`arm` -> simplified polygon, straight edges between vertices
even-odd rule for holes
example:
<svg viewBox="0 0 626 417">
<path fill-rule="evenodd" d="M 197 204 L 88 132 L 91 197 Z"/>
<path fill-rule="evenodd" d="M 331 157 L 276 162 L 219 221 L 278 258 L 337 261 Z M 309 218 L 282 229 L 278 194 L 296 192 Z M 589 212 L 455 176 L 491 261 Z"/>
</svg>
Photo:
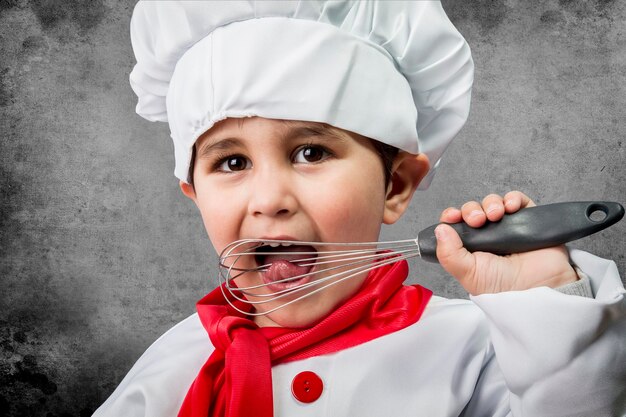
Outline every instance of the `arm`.
<svg viewBox="0 0 626 417">
<path fill-rule="evenodd" d="M 536 251 L 528 253 L 524 258 L 498 257 L 488 254 L 470 254 L 474 266 L 471 272 L 476 276 L 460 275 L 459 280 L 472 295 L 471 300 L 482 309 L 488 320 L 495 359 L 486 362 L 472 399 L 465 412 L 465 416 L 497 415 L 502 416 L 621 416 L 626 410 L 626 309 L 625 292 L 614 263 L 577 250 L 568 251 L 564 248 L 551 248 L 549 252 Z M 567 273 L 571 259 L 590 279 L 594 299 L 561 293 L 552 289 L 577 281 Z M 493 271 L 483 267 L 475 268 L 477 255 L 486 257 L 484 265 L 497 266 Z M 452 265 L 451 269 L 458 274 L 464 266 Z M 454 255 L 448 255 L 447 261 L 454 263 Z M 516 268 L 507 269 L 512 261 Z M 453 237 L 445 243 L 455 243 Z M 441 247 L 452 251 L 460 249 Z M 506 258 L 502 264 L 497 258 Z"/>
<path fill-rule="evenodd" d="M 480 401 L 473 399 L 468 407 L 477 412 L 486 406 L 497 405 L 502 413 L 503 407 L 510 407 L 512 416 L 622 416 L 626 411 L 625 396 L 626 390 L 626 307 L 625 293 L 614 263 L 580 251 L 571 251 L 572 260 L 589 276 L 597 295 L 592 299 L 563 294 L 545 287 L 497 294 L 486 294 L 470 297 L 487 315 L 496 360 L 486 364 L 475 394 Z M 506 385 L 508 404 L 497 403 L 497 399 L 484 397 L 485 386 L 503 395 L 496 387 Z M 467 416 L 486 415 L 481 413 L 468 413 Z M 508 415 L 500 414 L 494 410 L 493 415 Z"/>
</svg>

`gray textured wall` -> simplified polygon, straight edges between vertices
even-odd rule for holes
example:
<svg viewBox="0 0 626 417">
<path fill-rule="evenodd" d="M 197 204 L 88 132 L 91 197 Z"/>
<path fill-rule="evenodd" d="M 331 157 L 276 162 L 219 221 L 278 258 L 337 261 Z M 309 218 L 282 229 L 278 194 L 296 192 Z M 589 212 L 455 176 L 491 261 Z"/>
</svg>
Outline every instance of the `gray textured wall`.
<svg viewBox="0 0 626 417">
<path fill-rule="evenodd" d="M 173 150 L 166 125 L 147 123 L 133 113 L 135 100 L 126 80 L 134 62 L 128 36 L 132 2 L 71 0 L 65 1 L 0 0 L 0 280 L 0 354 L 0 410 L 9 410 L 7 416 L 88 416 L 111 392 L 136 359 L 157 336 L 193 311 L 195 301 L 211 288 L 215 261 L 193 205 L 181 195 L 173 174 Z M 626 2 L 602 0 L 569 0 L 537 2 L 445 0 L 444 7 L 472 46 L 477 69 L 471 120 L 453 144 L 431 189 L 418 195 L 403 223 L 385 231 L 386 238 L 404 238 L 437 220 L 440 209 L 494 192 L 522 189 L 540 203 L 589 199 L 626 201 L 625 171 Z M 574 244 L 615 260 L 624 275 L 626 220 L 610 229 Z M 463 296 L 461 289 L 435 266 L 413 263 L 417 279 L 442 294 Z"/>
</svg>

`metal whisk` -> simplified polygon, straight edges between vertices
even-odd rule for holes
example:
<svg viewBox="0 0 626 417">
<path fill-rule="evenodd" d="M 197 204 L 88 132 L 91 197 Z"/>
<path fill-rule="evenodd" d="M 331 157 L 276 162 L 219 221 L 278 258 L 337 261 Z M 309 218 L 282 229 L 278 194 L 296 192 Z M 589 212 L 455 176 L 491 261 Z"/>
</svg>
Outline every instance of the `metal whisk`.
<svg viewBox="0 0 626 417">
<path fill-rule="evenodd" d="M 418 256 L 427 261 L 437 262 L 436 251 L 435 224 L 421 231 L 415 239 L 381 242 L 341 243 L 246 239 L 231 243 L 220 253 L 219 274 L 221 291 L 234 309 L 251 316 L 265 315 L 347 280 L 379 267 L 405 259 Z M 461 237 L 465 247 L 471 252 L 480 251 L 503 255 L 528 251 L 560 245 L 594 233 L 612 225 L 623 217 L 624 209 L 620 204 L 611 202 L 567 202 L 527 208 L 506 216 L 499 222 L 488 223 L 480 228 L 473 228 L 463 223 L 452 224 Z M 259 284 L 237 287 L 233 281 L 246 273 L 274 274 L 270 282 L 259 277 Z M 231 300 L 236 300 L 255 306 L 280 300 L 288 297 L 287 301 L 266 311 L 243 312 Z M 263 262 L 268 255 L 280 259 L 284 257 L 290 268 L 298 273 L 279 279 L 274 279 L 282 274 L 273 263 L 280 263 L 276 259 L 272 262 Z M 262 288 L 278 287 L 282 289 L 263 293 Z"/>
<path fill-rule="evenodd" d="M 250 315 L 264 315 L 351 278 L 379 267 L 416 256 L 420 256 L 420 250 L 416 239 L 387 242 L 341 243 L 307 242 L 297 241 L 244 239 L 232 243 L 223 250 L 220 256 L 220 280 L 222 291 L 228 291 L 232 298 L 252 305 L 268 303 L 317 287 L 278 306 L 262 313 L 250 313 L 241 311 L 234 304 L 233 307 L 243 313 Z M 289 262 L 304 268 L 309 268 L 308 272 L 266 283 L 243 287 L 232 286 L 234 280 L 244 274 L 252 272 L 266 273 L 271 267 L 270 263 L 247 268 L 236 266 L 242 263 L 242 258 L 255 258 L 277 254 L 279 252 L 262 249 L 273 245 L 284 246 L 288 245 L 309 246 L 316 250 L 307 251 L 285 252 L 294 257 Z M 321 278 L 289 288 L 265 294 L 255 293 L 255 290 L 271 285 L 291 282 L 309 277 L 317 276 Z M 345 248 L 344 249 L 322 250 L 328 246 Z M 249 300 L 246 296 L 258 297 L 260 300 Z M 245 263 L 257 263 L 253 260 Z"/>
</svg>

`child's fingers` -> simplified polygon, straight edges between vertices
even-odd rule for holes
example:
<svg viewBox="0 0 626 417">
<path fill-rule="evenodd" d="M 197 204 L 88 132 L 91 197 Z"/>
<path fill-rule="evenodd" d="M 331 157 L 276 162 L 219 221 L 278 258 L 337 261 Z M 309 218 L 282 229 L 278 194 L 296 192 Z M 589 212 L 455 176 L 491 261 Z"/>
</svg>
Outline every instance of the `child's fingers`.
<svg viewBox="0 0 626 417">
<path fill-rule="evenodd" d="M 460 210 L 454 207 L 447 207 L 442 213 L 440 217 L 440 222 L 451 223 L 457 223 L 461 221 L 462 221 L 462 215 Z"/>
<path fill-rule="evenodd" d="M 468 277 L 472 277 L 475 269 L 475 260 L 471 253 L 465 249 L 461 240 L 456 231 L 447 225 L 441 224 L 435 229 L 435 233 L 437 240 L 437 245 L 436 252 L 439 262 L 444 269 L 458 280 L 463 285 L 468 283 Z"/>
<path fill-rule="evenodd" d="M 503 216 L 505 212 L 504 202 L 502 197 L 496 194 L 490 194 L 482 200 L 482 207 L 489 221 L 499 221 Z"/>
<path fill-rule="evenodd" d="M 519 191 L 512 191 L 505 194 L 504 199 L 504 205 L 506 213 L 513 213 L 517 211 L 522 208 L 535 206 L 535 203 L 527 196 L 523 193 Z"/>
<path fill-rule="evenodd" d="M 466 203 L 461 207 L 462 217 L 465 223 L 473 227 L 478 227 L 482 226 L 485 222 L 487 218 L 484 211 L 482 207 L 477 201 L 471 201 Z"/>
<path fill-rule="evenodd" d="M 443 211 L 440 217 L 440 222 L 455 223 L 462 221 L 473 227 L 480 227 L 484 225 L 487 220 L 492 221 L 498 221 L 503 217 L 505 213 L 513 213 L 522 208 L 536 206 L 530 198 L 520 191 L 511 191 L 504 196 L 504 198 L 497 194 L 490 194 L 483 199 L 481 203 L 474 201 L 467 202 L 459 209 L 450 207 Z"/>
</svg>

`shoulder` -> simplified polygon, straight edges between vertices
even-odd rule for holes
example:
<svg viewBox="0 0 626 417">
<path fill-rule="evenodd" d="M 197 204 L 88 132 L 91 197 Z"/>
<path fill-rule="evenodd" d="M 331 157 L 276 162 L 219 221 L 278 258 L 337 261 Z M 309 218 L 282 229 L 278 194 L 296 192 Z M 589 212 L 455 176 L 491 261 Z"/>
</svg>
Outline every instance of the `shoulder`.
<svg viewBox="0 0 626 417">
<path fill-rule="evenodd" d="M 394 356 L 398 358 L 407 358 L 406 354 L 419 351 L 430 356 L 437 356 L 442 352 L 452 349 L 467 355 L 488 356 L 490 351 L 490 338 L 488 325 L 484 314 L 475 304 L 468 300 L 458 300 L 432 296 L 421 317 L 417 322 L 407 327 L 353 348 L 348 349 L 343 355 L 352 355 L 360 352 L 366 357 L 371 355 L 371 351 L 384 352 L 385 356 Z M 445 354 L 451 355 L 450 351 Z"/>
<path fill-rule="evenodd" d="M 94 414 L 95 417 L 114 416 L 148 416 L 155 417 L 176 415 L 189 387 L 213 350 L 211 343 L 196 313 L 173 327 L 156 340 L 137 361 L 113 393 Z"/>
<path fill-rule="evenodd" d="M 470 343 L 478 350 L 483 351 L 488 350 L 491 342 L 488 321 L 482 310 L 475 305 L 472 301 L 463 299 L 449 299 L 438 296 L 433 296 L 430 301 L 421 318 L 417 323 L 428 336 L 437 340 L 440 345 L 450 343 L 454 346 L 462 346 Z"/>
<path fill-rule="evenodd" d="M 431 323 L 448 328 L 451 327 L 461 327 L 467 329 L 471 332 L 477 332 L 481 333 L 485 330 L 487 324 L 485 314 L 472 301 L 463 299 L 449 299 L 439 296 L 433 295 L 427 306 L 421 319 L 422 324 Z"/>
</svg>

